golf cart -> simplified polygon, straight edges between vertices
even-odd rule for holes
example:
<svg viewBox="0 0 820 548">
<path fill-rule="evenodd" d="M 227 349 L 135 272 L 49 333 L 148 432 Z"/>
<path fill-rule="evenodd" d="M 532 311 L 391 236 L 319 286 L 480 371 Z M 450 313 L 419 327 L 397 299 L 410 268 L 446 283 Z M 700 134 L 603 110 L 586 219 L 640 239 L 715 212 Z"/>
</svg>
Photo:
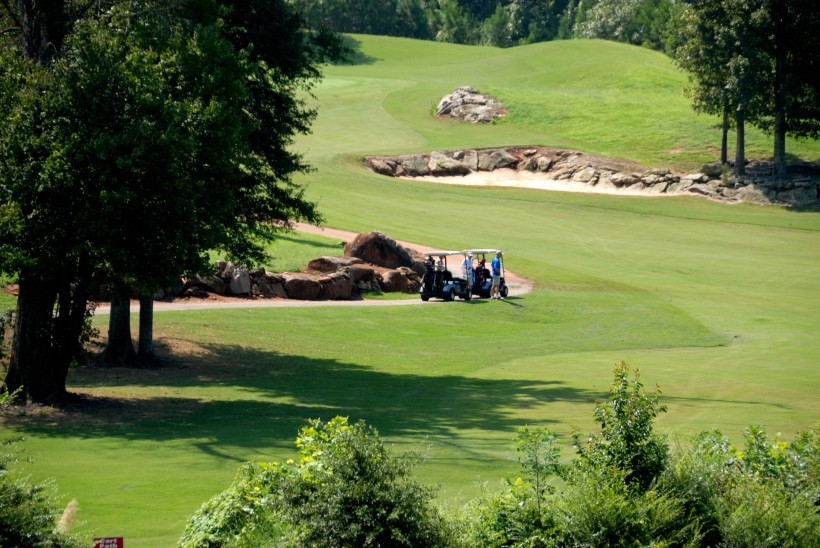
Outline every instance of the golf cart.
<svg viewBox="0 0 820 548">
<path fill-rule="evenodd" d="M 491 262 L 500 249 L 473 249 L 469 250 L 464 250 L 463 253 L 472 253 L 474 258 L 477 262 L 474 268 L 474 281 L 472 291 L 473 296 L 485 298 L 489 298 L 491 294 L 492 279 L 490 269 L 490 265 L 486 264 L 488 257 Z M 500 296 L 506 298 L 508 295 L 508 286 L 506 285 L 504 264 L 502 260 L 502 268 L 499 291 Z"/>
<path fill-rule="evenodd" d="M 469 301 L 472 297 L 472 292 L 466 280 L 462 277 L 454 277 L 452 272 L 448 269 L 447 262 L 448 257 L 464 256 L 465 252 L 457 251 L 433 251 L 426 254 L 428 258 L 425 264 L 426 270 L 420 292 L 420 296 L 423 301 L 427 301 L 431 298 L 438 298 L 448 301 L 453 301 L 457 297 Z M 460 260 L 459 264 L 454 266 L 460 269 Z"/>
</svg>

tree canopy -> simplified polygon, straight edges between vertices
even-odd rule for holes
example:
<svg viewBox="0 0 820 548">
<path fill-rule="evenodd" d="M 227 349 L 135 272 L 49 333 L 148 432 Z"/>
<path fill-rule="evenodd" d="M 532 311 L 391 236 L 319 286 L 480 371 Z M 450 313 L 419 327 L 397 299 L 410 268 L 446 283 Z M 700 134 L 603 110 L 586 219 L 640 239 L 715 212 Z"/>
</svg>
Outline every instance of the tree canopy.
<svg viewBox="0 0 820 548">
<path fill-rule="evenodd" d="M 54 55 L 33 55 L 22 46 L 30 42 L 24 26 L 14 28 L 22 37 L 5 42 L 0 81 L 0 261 L 2 270 L 19 278 L 20 292 L 7 388 L 23 387 L 30 398 L 43 402 L 64 394 L 67 365 L 80 351 L 88 294 L 103 281 L 113 287 L 153 290 L 180 273 L 193 271 L 204 263 L 207 250 L 223 249 L 229 256 L 251 262 L 263 257 L 263 243 L 296 219 L 317 222 L 320 213 L 290 176 L 310 168 L 290 147 L 296 134 L 308 132 L 315 113 L 302 98 L 320 75 L 318 65 L 326 56 L 340 53 L 339 44 L 327 35 L 310 32 L 283 0 L 182 0 L 172 3 L 134 0 L 118 2 L 78 15 L 63 2 L 63 20 L 43 20 L 68 31 Z M 21 3 L 3 7 L 4 20 L 23 21 L 38 17 L 36 7 Z"/>
<path fill-rule="evenodd" d="M 326 27 L 336 31 L 409 37 L 467 44 L 480 44 L 503 47 L 576 37 L 590 37 L 624 41 L 664 50 L 669 28 L 674 22 L 675 0 L 461 0 L 290 0 L 291 4 L 302 12 L 309 24 L 317 28 Z"/>
<path fill-rule="evenodd" d="M 786 175 L 785 136 L 817 137 L 820 133 L 820 83 L 817 76 L 820 26 L 820 16 L 812 2 L 805 0 L 688 0 L 682 13 L 675 59 L 678 64 L 690 73 L 692 82 L 689 92 L 695 110 L 712 114 L 732 113 L 738 132 L 738 150 L 742 153 L 742 131 L 745 120 L 774 134 L 774 162 L 778 176 Z M 740 153 L 736 159 L 736 173 L 742 173 L 743 157 Z"/>
</svg>

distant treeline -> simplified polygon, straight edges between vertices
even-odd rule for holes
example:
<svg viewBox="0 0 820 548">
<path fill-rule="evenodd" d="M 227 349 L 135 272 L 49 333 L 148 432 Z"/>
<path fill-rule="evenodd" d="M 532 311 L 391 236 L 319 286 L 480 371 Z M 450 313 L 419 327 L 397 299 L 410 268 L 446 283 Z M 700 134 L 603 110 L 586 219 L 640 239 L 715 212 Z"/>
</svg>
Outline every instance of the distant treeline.
<svg viewBox="0 0 820 548">
<path fill-rule="evenodd" d="M 506 47 L 560 39 L 579 38 L 600 38 L 625 42 L 671 53 L 675 34 L 674 30 L 681 2 L 677 0 L 290 0 L 302 13 L 309 25 L 315 28 L 325 27 L 333 31 L 406 37 L 464 44 L 475 44 Z"/>
</svg>

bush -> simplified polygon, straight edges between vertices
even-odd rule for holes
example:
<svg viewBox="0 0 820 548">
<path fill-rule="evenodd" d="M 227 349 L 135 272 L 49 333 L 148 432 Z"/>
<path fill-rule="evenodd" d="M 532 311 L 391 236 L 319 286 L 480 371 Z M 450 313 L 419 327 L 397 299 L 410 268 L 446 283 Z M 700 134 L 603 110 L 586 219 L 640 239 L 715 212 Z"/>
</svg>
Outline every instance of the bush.
<svg viewBox="0 0 820 548">
<path fill-rule="evenodd" d="M 634 381 L 629 381 L 629 367 L 622 362 L 615 366 L 614 377 L 609 401 L 597 405 L 594 412 L 595 420 L 601 427 L 601 435 L 590 435 L 585 442 L 581 442 L 582 434 L 577 430 L 573 433 L 574 445 L 577 450 L 579 466 L 602 469 L 614 468 L 616 474 L 621 471 L 625 482 L 642 490 L 647 489 L 653 480 L 664 470 L 668 457 L 668 448 L 665 438 L 653 433 L 653 421 L 658 414 L 666 411 L 666 407 L 660 404 L 660 389 L 651 394 L 644 393 L 638 370 L 634 370 Z"/>
<path fill-rule="evenodd" d="M 557 500 L 557 507 L 553 509 L 558 533 L 558 545 L 565 546 L 700 546 L 701 534 L 698 523 L 686 519 L 684 503 L 678 497 L 652 489 L 639 491 L 629 486 L 624 477 L 611 469 L 607 470 L 575 470 L 566 488 Z"/>
<path fill-rule="evenodd" d="M 179 541 L 179 546 L 203 548 L 220 546 L 231 547 L 250 547 L 273 544 L 273 540 L 284 537 L 283 529 L 260 486 L 260 476 L 264 467 L 246 463 L 240 470 L 232 485 L 225 491 L 213 497 L 199 508 L 189 521 Z"/>
<path fill-rule="evenodd" d="M 361 422 L 350 426 L 346 418 L 338 417 L 326 423 L 316 420 L 300 431 L 296 441 L 299 452 L 299 461 L 246 466 L 231 488 L 205 504 L 190 521 L 180 541 L 181 546 L 244 546 L 252 537 L 257 544 L 274 544 L 270 538 L 260 541 L 266 534 L 274 534 L 278 546 L 448 546 L 451 538 L 444 519 L 432 505 L 433 491 L 410 479 L 411 466 L 419 459 L 413 455 L 394 456 L 381 442 L 377 431 Z"/>
<path fill-rule="evenodd" d="M 701 524 L 704 545 L 747 546 L 820 546 L 820 516 L 818 509 L 820 486 L 818 479 L 818 458 L 820 443 L 816 428 L 799 434 L 790 445 L 781 441 L 769 442 L 764 427 L 752 426 L 746 430 L 744 451 L 736 450 L 720 432 L 702 433 L 695 438 L 690 449 L 675 456 L 659 482 L 658 489 L 683 499 L 688 522 Z"/>
</svg>

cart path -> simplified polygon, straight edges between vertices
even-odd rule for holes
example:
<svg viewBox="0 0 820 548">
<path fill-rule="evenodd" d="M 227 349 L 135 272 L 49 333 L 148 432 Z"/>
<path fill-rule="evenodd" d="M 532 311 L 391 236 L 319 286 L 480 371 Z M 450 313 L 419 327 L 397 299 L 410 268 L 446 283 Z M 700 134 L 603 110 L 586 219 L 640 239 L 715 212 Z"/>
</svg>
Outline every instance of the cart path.
<svg viewBox="0 0 820 548">
<path fill-rule="evenodd" d="M 193 298 L 177 299 L 171 302 L 155 301 L 154 312 L 171 311 L 181 311 L 211 309 L 259 308 L 282 307 L 313 307 L 344 306 L 348 307 L 403 306 L 441 303 L 446 301 L 431 300 L 426 303 L 419 298 L 411 298 L 396 300 L 375 300 L 371 299 L 355 300 L 326 300 L 310 301 L 276 298 L 268 298 L 232 297 L 211 295 L 206 298 Z M 301 223 L 294 223 L 294 229 L 299 232 L 304 232 L 334 238 L 347 242 L 356 237 L 359 233 Z M 507 270 L 505 274 L 510 296 L 519 296 L 532 291 L 532 282 Z M 396 240 L 403 246 L 424 253 L 437 249 L 418 244 Z M 99 305 L 95 311 L 95 315 L 104 315 L 109 313 L 109 303 Z M 139 312 L 138 301 L 131 301 L 131 312 Z"/>
</svg>

